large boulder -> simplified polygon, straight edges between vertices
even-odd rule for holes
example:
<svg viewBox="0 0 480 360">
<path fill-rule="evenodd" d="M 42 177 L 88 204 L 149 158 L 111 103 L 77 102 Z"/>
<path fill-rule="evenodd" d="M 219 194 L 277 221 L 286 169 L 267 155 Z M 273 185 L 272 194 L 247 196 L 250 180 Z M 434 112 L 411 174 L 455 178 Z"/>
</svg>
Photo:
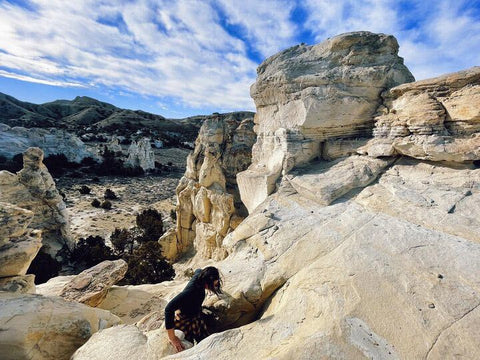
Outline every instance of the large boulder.
<svg viewBox="0 0 480 360">
<path fill-rule="evenodd" d="M 64 246 L 71 248 L 73 243 L 70 233 L 69 224 L 69 219 L 65 204 L 56 187 L 52 177 L 43 163 L 43 151 L 39 148 L 28 148 L 23 155 L 23 160 L 24 164 L 23 169 L 16 174 L 11 173 L 7 171 L 0 171 L 0 201 L 10 203 L 34 213 L 33 218 L 29 226 L 34 229 L 38 229 L 42 231 L 42 241 L 45 251 L 53 256 Z"/>
<path fill-rule="evenodd" d="M 46 129 L 38 128 L 11 127 L 5 124 L 0 124 L 0 155 L 10 158 L 25 151 L 31 147 L 36 147 L 41 148 L 46 156 L 64 154 L 69 161 L 78 163 L 87 157 L 95 157 L 96 155 L 86 147 L 86 145 L 75 135 L 59 129 L 53 128 Z"/>
<path fill-rule="evenodd" d="M 0 351 L 2 359 L 8 360 L 35 359 L 62 360 L 70 358 L 74 351 L 88 340 L 92 334 L 102 329 L 121 323 L 120 319 L 106 311 L 89 307 L 85 305 L 66 301 L 58 297 L 46 297 L 39 295 L 25 295 L 20 296 L 0 291 L 0 326 L 2 333 L 0 340 Z"/>
<path fill-rule="evenodd" d="M 255 118 L 257 141 L 253 148 L 252 164 L 247 171 L 239 174 L 238 179 L 242 200 L 250 212 L 275 190 L 277 179 L 283 174 L 287 173 L 294 167 L 307 163 L 316 158 L 321 158 L 323 145 L 328 139 L 369 137 L 372 126 L 372 118 L 382 101 L 381 95 L 382 91 L 403 83 L 413 81 L 413 76 L 403 64 L 403 59 L 398 56 L 398 43 L 393 36 L 363 32 L 357 32 L 339 35 L 314 46 L 300 45 L 290 48 L 267 59 L 257 69 L 257 81 L 251 88 L 251 95 L 258 109 Z"/>
<path fill-rule="evenodd" d="M 160 240 L 164 255 L 172 261 L 193 248 L 202 257 L 206 259 L 212 258 L 218 260 L 224 258 L 226 254 L 222 246 L 222 241 L 226 234 L 235 228 L 239 217 L 243 218 L 246 214 L 246 210 L 240 199 L 235 175 L 249 166 L 251 161 L 251 148 L 255 140 L 255 135 L 253 131 L 253 119 L 249 118 L 244 119 L 231 116 L 219 116 L 207 119 L 203 124 L 196 141 L 194 151 L 187 157 L 187 168 L 176 190 L 177 196 L 177 219 L 176 230 L 167 232 Z"/>
<path fill-rule="evenodd" d="M 374 139 L 362 148 L 360 152 L 374 156 L 390 156 L 398 154 L 416 158 L 437 161 L 466 162 L 480 159 L 480 67 L 474 67 L 467 70 L 445 75 L 439 77 L 401 85 L 391 89 L 384 94 L 385 100 L 383 105 L 379 110 L 379 115 L 375 117 Z"/>
<path fill-rule="evenodd" d="M 76 301 L 94 307 L 98 306 L 105 298 L 109 289 L 124 277 L 128 268 L 127 264 L 123 259 L 112 261 L 104 261 L 88 269 L 73 277 L 69 282 L 65 284 L 59 295 L 65 299 L 71 301 Z"/>
</svg>

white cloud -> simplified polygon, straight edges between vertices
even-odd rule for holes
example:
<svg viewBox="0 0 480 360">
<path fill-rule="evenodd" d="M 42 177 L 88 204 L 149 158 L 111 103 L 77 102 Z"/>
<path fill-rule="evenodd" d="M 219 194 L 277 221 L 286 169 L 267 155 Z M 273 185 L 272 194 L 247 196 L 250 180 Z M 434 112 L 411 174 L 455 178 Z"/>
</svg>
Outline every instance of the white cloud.
<svg viewBox="0 0 480 360">
<path fill-rule="evenodd" d="M 257 65 L 248 58 L 244 42 L 227 33 L 219 23 L 216 13 L 209 2 L 200 0 L 168 1 L 154 1 L 144 0 L 133 2 L 104 1 L 102 6 L 97 6 L 94 1 L 71 2 L 67 3 L 57 0 L 33 0 L 34 12 L 7 4 L 0 4 L 0 66 L 9 73 L 28 74 L 29 78 L 61 84 L 79 83 L 103 85 L 145 95 L 176 98 L 188 106 L 209 106 L 236 109 L 253 109 L 253 103 L 249 96 L 249 85 L 255 81 L 255 69 Z M 121 19 L 120 27 L 110 25 L 107 20 L 99 24 L 98 19 Z M 239 97 L 238 87 L 243 88 Z"/>
<path fill-rule="evenodd" d="M 334 3 L 326 0 L 306 0 L 305 6 L 309 14 L 308 19 L 305 25 L 314 33 L 317 41 L 345 32 L 361 30 L 391 34 L 397 38 L 400 46 L 400 56 L 404 57 L 406 64 L 417 79 L 437 76 L 449 72 L 457 71 L 480 63 L 480 25 L 478 9 L 476 15 L 468 10 L 472 3 L 465 0 L 440 0 L 433 2 L 429 2 L 413 0 L 400 2 L 391 0 L 339 0 Z"/>
<path fill-rule="evenodd" d="M 45 85 L 57 86 L 62 87 L 74 87 L 85 88 L 86 86 L 82 84 L 72 82 L 58 81 L 51 81 L 42 79 L 34 78 L 29 76 L 12 73 L 2 70 L 0 70 L 0 76 L 6 77 L 28 82 L 37 83 Z"/>
<path fill-rule="evenodd" d="M 227 21 L 231 24 L 241 26 L 245 32 L 247 38 L 251 41 L 253 48 L 266 57 L 270 56 L 290 45 L 299 30 L 296 24 L 290 19 L 291 13 L 295 6 L 295 2 L 284 0 L 266 0 L 262 1 L 252 0 L 219 0 L 218 2 L 226 13 Z"/>
</svg>

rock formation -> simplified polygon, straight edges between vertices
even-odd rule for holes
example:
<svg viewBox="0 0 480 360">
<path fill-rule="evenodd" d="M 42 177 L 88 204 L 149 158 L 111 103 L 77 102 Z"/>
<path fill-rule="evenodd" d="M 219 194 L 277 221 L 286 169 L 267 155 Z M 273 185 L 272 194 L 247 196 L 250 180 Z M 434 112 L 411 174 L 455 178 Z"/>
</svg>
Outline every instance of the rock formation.
<svg viewBox="0 0 480 360">
<path fill-rule="evenodd" d="M 72 247 L 72 240 L 69 233 L 69 220 L 65 205 L 55 186 L 53 179 L 45 166 L 42 162 L 43 158 L 43 151 L 38 148 L 28 148 L 23 155 L 24 168 L 15 175 L 7 171 L 0 171 L 0 201 L 16 205 L 21 208 L 33 212 L 33 218 L 31 222 L 30 227 L 34 229 L 38 229 L 42 231 L 42 242 L 44 246 L 44 251 L 53 256 L 64 246 Z"/>
<path fill-rule="evenodd" d="M 94 307 L 98 306 L 105 298 L 110 287 L 119 281 L 124 277 L 128 267 L 127 263 L 121 259 L 114 261 L 104 261 L 88 269 L 73 277 L 63 288 L 60 292 L 59 295 L 65 299 L 71 301 L 76 301 Z"/>
<path fill-rule="evenodd" d="M 265 60 L 257 69 L 257 81 L 251 88 L 251 95 L 257 107 L 255 119 L 257 139 L 252 152 L 252 164 L 247 171 L 239 174 L 238 179 L 242 200 L 250 212 L 275 190 L 280 175 L 288 173 L 292 168 L 322 157 L 322 148 L 327 140 L 369 137 L 372 129 L 372 117 L 382 101 L 381 94 L 384 90 L 415 79 L 403 64 L 403 59 L 398 56 L 398 43 L 393 36 L 363 32 L 339 35 L 315 46 L 299 45 L 288 49 Z"/>
<path fill-rule="evenodd" d="M 128 157 L 125 163 L 126 166 L 135 167 L 141 167 L 144 171 L 151 170 L 155 168 L 155 158 L 150 139 L 146 138 L 141 139 L 136 142 L 133 140 L 128 150 Z"/>
<path fill-rule="evenodd" d="M 360 151 L 371 156 L 390 156 L 398 154 L 426 160 L 462 162 L 475 160 L 480 158 L 480 110 L 478 106 L 480 102 L 480 67 L 475 67 L 470 69 L 432 79 L 397 86 L 386 93 L 384 104 L 379 110 L 380 114 L 375 119 L 374 138 Z"/>
<path fill-rule="evenodd" d="M 255 140 L 252 119 L 239 120 L 233 117 L 224 117 L 219 116 L 205 121 L 201 128 L 193 152 L 187 157 L 187 169 L 176 190 L 177 196 L 177 223 L 176 230 L 168 232 L 160 240 L 165 256 L 170 259 L 175 259 L 193 246 L 198 254 L 204 258 L 223 259 L 226 254 L 222 246 L 222 241 L 225 236 L 234 229 L 246 214 L 245 208 L 240 200 L 236 179 L 236 174 L 249 166 L 251 159 L 251 148 Z"/>
<path fill-rule="evenodd" d="M 7 291 L 17 293 L 35 293 L 34 275 L 26 275 L 28 268 L 42 245 L 41 236 L 41 232 L 37 230 L 33 230 L 28 228 L 31 223 L 34 216 L 33 212 L 18 207 L 8 203 L 0 202 L 0 224 L 2 224 L 0 231 L 0 291 Z"/>
<path fill-rule="evenodd" d="M 0 326 L 2 333 L 0 340 L 0 351 L 2 359 L 8 360 L 29 359 L 62 360 L 70 358 L 74 351 L 89 339 L 92 334 L 98 331 L 122 323 L 119 319 L 108 311 L 92 308 L 85 305 L 66 301 L 58 297 L 46 297 L 39 295 L 24 294 L 20 296 L 0 291 Z"/>
<path fill-rule="evenodd" d="M 52 128 L 46 129 L 36 128 L 10 127 L 4 124 L 0 124 L 0 155 L 7 158 L 11 158 L 16 155 L 22 153 L 30 147 L 36 147 L 41 148 L 46 156 L 57 154 L 64 154 L 69 161 L 79 163 L 83 159 L 87 157 L 95 157 L 94 153 L 87 149 L 86 145 L 76 136 L 63 130 Z"/>
</svg>

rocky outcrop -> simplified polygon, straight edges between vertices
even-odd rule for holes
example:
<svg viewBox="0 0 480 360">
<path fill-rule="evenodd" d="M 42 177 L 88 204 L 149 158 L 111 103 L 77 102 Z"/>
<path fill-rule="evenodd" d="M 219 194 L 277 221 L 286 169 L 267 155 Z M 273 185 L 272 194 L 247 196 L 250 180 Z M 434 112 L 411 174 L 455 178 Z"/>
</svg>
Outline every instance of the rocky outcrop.
<svg viewBox="0 0 480 360">
<path fill-rule="evenodd" d="M 66 284 L 60 292 L 59 295 L 65 299 L 71 301 L 76 301 L 94 307 L 98 306 L 105 298 L 109 289 L 124 277 L 128 267 L 127 263 L 121 259 L 114 261 L 104 261 L 82 272 L 74 277 Z"/>
<path fill-rule="evenodd" d="M 132 141 L 132 142 L 128 150 L 128 157 L 125 163 L 125 166 L 134 167 L 140 167 L 145 171 L 155 169 L 155 159 L 154 152 L 151 146 L 151 141 L 147 138 L 142 139 L 137 141 Z"/>
<path fill-rule="evenodd" d="M 0 171 L 0 201 L 13 204 L 23 209 L 27 209 L 33 213 L 33 217 L 29 226 L 34 229 L 38 229 L 42 231 L 42 241 L 45 251 L 53 256 L 64 246 L 72 246 L 72 242 L 69 231 L 69 219 L 65 204 L 57 190 L 53 179 L 45 166 L 42 162 L 43 158 L 43 151 L 39 148 L 28 148 L 23 155 L 24 166 L 22 170 L 15 175 L 7 171 Z"/>
<path fill-rule="evenodd" d="M 79 163 L 83 159 L 87 157 L 95 157 L 94 153 L 87 149 L 86 145 L 75 135 L 59 129 L 53 128 L 46 129 L 38 128 L 32 128 L 14 127 L 12 128 L 5 124 L 0 124 L 0 156 L 11 158 L 16 155 L 22 153 L 30 147 L 36 147 L 41 148 L 46 156 L 61 154 L 65 155 L 69 161 Z"/>
<path fill-rule="evenodd" d="M 374 156 L 381 156 L 404 155 L 424 160 L 463 162 L 480 159 L 480 67 L 474 67 L 467 70 L 413 83 L 398 86 L 386 92 L 384 104 L 379 110 L 380 114 L 375 119 L 374 137 L 360 152 Z"/>
<path fill-rule="evenodd" d="M 313 46 L 299 45 L 286 50 L 269 58 L 261 64 L 257 70 L 257 81 L 251 88 L 251 95 L 258 109 L 255 118 L 257 140 L 252 152 L 252 164 L 249 169 L 237 176 L 242 200 L 250 212 L 275 190 L 280 175 L 288 173 L 292 168 L 322 157 L 322 146 L 328 139 L 369 137 L 372 129 L 372 117 L 382 101 L 381 94 L 384 90 L 415 79 L 403 64 L 403 59 L 398 56 L 398 43 L 393 36 L 363 32 L 357 32 L 340 35 Z"/>
<path fill-rule="evenodd" d="M 150 332 L 146 334 L 142 333 L 137 327 L 131 325 L 112 328 L 95 334 L 86 344 L 76 351 L 71 360 L 91 360 L 118 359 L 127 358 L 129 353 L 134 358 L 140 360 L 156 360 L 175 353 L 174 347 L 170 345 L 163 329 Z M 193 347 L 191 343 L 183 339 L 183 333 L 176 330 L 176 334 L 181 340 L 186 349 Z"/>
<path fill-rule="evenodd" d="M 251 159 L 251 148 L 255 140 L 252 119 L 239 120 L 233 117 L 223 118 L 219 116 L 205 121 L 200 130 L 199 135 L 195 143 L 195 150 L 187 157 L 187 169 L 176 190 L 177 196 L 177 221 L 176 230 L 168 232 L 160 239 L 165 257 L 175 259 L 193 247 L 198 254 L 204 258 L 223 259 L 226 254 L 222 246 L 222 239 L 237 226 L 240 218 L 246 215 L 245 209 L 240 200 L 236 179 L 236 174 L 249 166 Z"/>
<path fill-rule="evenodd" d="M 0 231 L 0 291 L 7 291 L 17 293 L 35 293 L 34 275 L 25 275 L 29 267 L 42 245 L 41 238 L 41 232 L 37 230 L 33 230 L 28 228 L 34 216 L 33 212 L 18 207 L 8 203 L 0 202 L 0 224 L 2 224 Z"/>
<path fill-rule="evenodd" d="M 92 334 L 98 331 L 121 323 L 120 319 L 106 311 L 89 307 L 85 305 L 66 301 L 57 297 L 46 297 L 39 295 L 25 295 L 19 296 L 15 294 L 0 292 L 0 326 L 2 333 L 0 340 L 0 351 L 2 359 L 8 360 L 29 359 L 35 359 L 62 360 L 70 358 L 74 351 L 88 340 Z"/>
</svg>

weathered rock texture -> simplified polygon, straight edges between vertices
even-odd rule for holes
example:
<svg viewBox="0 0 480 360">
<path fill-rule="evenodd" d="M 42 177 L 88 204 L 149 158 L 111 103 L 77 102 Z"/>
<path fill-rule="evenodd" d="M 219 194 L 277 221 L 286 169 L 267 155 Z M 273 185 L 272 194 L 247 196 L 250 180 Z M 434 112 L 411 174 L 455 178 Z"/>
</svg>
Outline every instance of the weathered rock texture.
<svg viewBox="0 0 480 360">
<path fill-rule="evenodd" d="M 66 156 L 69 161 L 79 163 L 83 159 L 87 157 L 95 157 L 94 153 L 88 150 L 85 144 L 75 135 L 59 129 L 54 128 L 44 129 L 39 128 L 9 127 L 8 125 L 0 123 L 0 155 L 9 158 L 21 153 L 31 147 L 37 147 L 41 148 L 46 156 L 57 154 L 62 154 Z"/>
<path fill-rule="evenodd" d="M 374 138 L 361 151 L 373 156 L 389 156 L 400 154 L 416 158 L 437 161 L 447 161 L 462 162 L 480 159 L 480 67 L 474 67 L 467 70 L 413 83 L 398 86 L 385 93 L 384 105 L 379 109 L 380 115 L 375 117 Z"/>
<path fill-rule="evenodd" d="M 82 272 L 74 277 L 64 286 L 59 295 L 65 299 L 71 301 L 76 301 L 94 307 L 98 306 L 105 298 L 109 289 L 124 277 L 128 267 L 127 263 L 121 259 L 114 261 L 104 261 Z"/>
<path fill-rule="evenodd" d="M 8 203 L 0 202 L 0 291 L 6 291 L 18 293 L 35 293 L 34 275 L 26 275 L 28 268 L 42 245 L 41 238 L 41 232 L 37 230 L 33 230 L 28 228 L 34 216 L 33 212 L 18 207 Z"/>
<path fill-rule="evenodd" d="M 69 231 L 69 220 L 65 204 L 57 190 L 53 179 L 45 166 L 42 162 L 43 158 L 43 151 L 39 148 L 28 148 L 23 155 L 24 168 L 16 174 L 11 173 L 7 171 L 0 171 L 0 201 L 13 204 L 21 208 L 33 212 L 33 218 L 29 226 L 34 229 L 38 229 L 42 231 L 42 242 L 46 252 L 54 256 L 63 245 L 71 246 L 72 242 Z"/>
<path fill-rule="evenodd" d="M 423 158 L 400 156 L 396 149 L 389 158 L 367 156 L 374 119 L 381 104 L 381 90 L 412 79 L 398 57 L 396 41 L 391 37 L 366 33 L 340 35 L 314 47 L 295 47 L 271 58 L 259 68 L 259 80 L 252 90 L 258 109 L 258 139 L 253 151 L 253 165 L 239 176 L 240 191 L 250 214 L 222 239 L 222 250 L 229 255 L 220 261 L 205 260 L 201 250 L 185 266 L 215 264 L 226 278 L 222 298 L 208 297 L 205 303 L 217 309 L 226 330 L 205 339 L 193 348 L 166 358 L 171 359 L 360 359 L 446 359 L 455 358 L 476 359 L 480 350 L 480 189 L 480 169 L 474 156 L 454 162 L 427 161 Z M 119 332 L 119 338 L 84 345 L 86 358 L 102 345 L 108 346 L 105 353 L 117 356 L 147 358 L 167 337 L 156 330 L 148 331 L 157 318 L 151 314 L 139 322 L 147 333 L 143 336 L 135 329 L 133 336 Z M 198 184 L 205 180 L 209 187 L 221 187 L 223 183 L 213 150 L 200 163 L 198 179 L 185 178 L 178 198 L 189 183 Z M 182 221 L 189 224 L 205 218 L 204 213 L 193 212 L 196 197 L 184 192 L 186 210 Z M 474 139 L 479 133 L 470 122 L 451 135 L 454 140 L 467 136 Z M 432 113 L 418 106 L 416 129 L 426 128 Z M 475 77 L 456 85 L 456 93 L 476 87 Z M 451 147 L 444 145 L 442 154 L 432 160 L 450 160 Z M 121 346 L 132 338 L 132 347 Z M 318 72 L 319 84 L 313 82 Z M 167 300 L 179 289 L 173 289 Z"/>
<path fill-rule="evenodd" d="M 372 117 L 382 101 L 381 94 L 384 90 L 415 79 L 403 64 L 403 59 L 398 56 L 398 43 L 393 36 L 363 32 L 339 35 L 315 46 L 299 45 L 286 50 L 269 58 L 261 64 L 257 70 L 257 81 L 251 88 L 251 95 L 257 107 L 255 118 L 257 141 L 253 148 L 252 163 L 248 170 L 238 175 L 238 181 L 242 199 L 250 212 L 275 190 L 277 181 L 281 174 L 287 173 L 294 167 L 322 157 L 322 146 L 327 139 L 369 137 L 372 129 Z"/>
<path fill-rule="evenodd" d="M 34 359 L 62 360 L 69 359 L 76 349 L 86 342 L 91 335 L 99 330 L 122 323 L 119 319 L 107 311 L 89 307 L 85 305 L 66 301 L 57 297 L 46 297 L 39 295 L 25 295 L 20 296 L 0 291 L 0 326 L 2 333 L 0 340 L 0 350 L 1 358 L 7 360 Z"/>
<path fill-rule="evenodd" d="M 187 169 L 176 190 L 177 196 L 177 223 L 176 230 L 168 232 L 160 241 L 166 258 L 174 259 L 194 246 L 199 255 L 204 258 L 223 259 L 226 254 L 222 246 L 222 241 L 225 236 L 234 229 L 246 214 L 245 208 L 240 200 L 236 179 L 236 174 L 244 170 L 250 165 L 251 157 L 251 148 L 255 140 L 255 135 L 253 131 L 253 119 L 239 120 L 233 117 L 220 118 L 220 116 L 205 121 L 200 130 L 199 135 L 195 143 L 195 150 L 187 157 Z"/>
<path fill-rule="evenodd" d="M 155 159 L 154 152 L 151 146 L 151 141 L 147 137 L 137 141 L 132 141 L 132 142 L 128 150 L 128 157 L 125 163 L 126 166 L 135 167 L 141 167 L 144 171 L 150 170 L 155 168 Z"/>
</svg>

